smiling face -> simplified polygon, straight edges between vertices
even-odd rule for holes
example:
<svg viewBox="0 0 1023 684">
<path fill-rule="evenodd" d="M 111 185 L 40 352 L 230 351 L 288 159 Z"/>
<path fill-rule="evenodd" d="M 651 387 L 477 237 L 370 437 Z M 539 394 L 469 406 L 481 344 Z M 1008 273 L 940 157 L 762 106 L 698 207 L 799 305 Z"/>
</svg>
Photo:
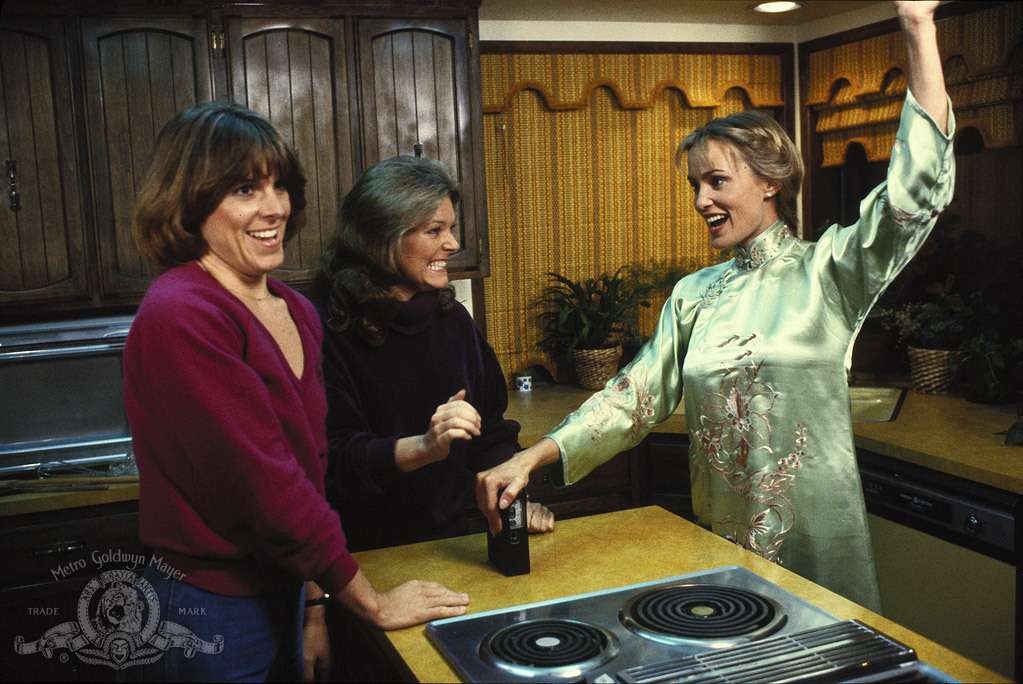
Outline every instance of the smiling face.
<svg viewBox="0 0 1023 684">
<path fill-rule="evenodd" d="M 284 262 L 283 245 L 286 226 L 291 209 L 289 194 L 275 174 L 265 174 L 265 166 L 263 177 L 243 180 L 230 191 L 204 221 L 200 232 L 209 249 L 199 260 L 201 265 L 218 279 L 227 278 L 244 283 L 258 282 Z"/>
<path fill-rule="evenodd" d="M 445 197 L 440 203 L 432 217 L 421 225 L 412 228 L 402 235 L 397 254 L 398 267 L 406 282 L 394 288 L 394 296 L 405 302 L 417 293 L 442 288 L 448 286 L 447 260 L 459 250 L 459 244 L 453 233 L 455 218 L 454 208 L 450 197 Z"/>
<path fill-rule="evenodd" d="M 766 231 L 779 218 L 775 195 L 779 188 L 778 183 L 757 177 L 732 145 L 712 139 L 690 150 L 688 156 L 689 181 L 695 192 L 694 206 L 707 223 L 712 247 L 719 250 L 746 245 L 755 237 Z"/>
</svg>

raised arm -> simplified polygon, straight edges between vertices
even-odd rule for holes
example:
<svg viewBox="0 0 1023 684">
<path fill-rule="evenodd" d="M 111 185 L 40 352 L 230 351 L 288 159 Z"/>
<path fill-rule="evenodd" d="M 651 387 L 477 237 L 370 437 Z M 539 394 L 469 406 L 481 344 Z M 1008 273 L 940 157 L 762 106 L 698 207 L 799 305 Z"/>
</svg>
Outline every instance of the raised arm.
<svg viewBox="0 0 1023 684">
<path fill-rule="evenodd" d="M 934 13 L 939 4 L 938 0 L 900 0 L 895 2 L 900 24 L 905 35 L 909 65 L 909 88 L 918 103 L 935 121 L 944 133 L 948 134 L 948 110 L 946 90 L 940 55 L 938 51 Z"/>
</svg>

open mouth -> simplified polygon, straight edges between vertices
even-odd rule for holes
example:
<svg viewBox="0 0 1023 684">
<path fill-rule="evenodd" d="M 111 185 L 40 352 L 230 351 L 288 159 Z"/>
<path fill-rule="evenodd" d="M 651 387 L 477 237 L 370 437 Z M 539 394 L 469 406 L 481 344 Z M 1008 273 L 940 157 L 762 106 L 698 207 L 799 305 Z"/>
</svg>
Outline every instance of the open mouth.
<svg viewBox="0 0 1023 684">
<path fill-rule="evenodd" d="M 428 263 L 428 270 L 438 272 L 446 272 L 447 261 L 436 261 Z"/>
<path fill-rule="evenodd" d="M 275 228 L 256 231 L 251 231 L 246 233 L 251 237 L 264 242 L 274 242 L 279 236 L 279 229 Z"/>
<path fill-rule="evenodd" d="M 714 229 L 721 226 L 727 219 L 727 215 L 723 214 L 718 215 L 710 216 L 705 216 L 705 220 L 710 229 Z"/>
</svg>

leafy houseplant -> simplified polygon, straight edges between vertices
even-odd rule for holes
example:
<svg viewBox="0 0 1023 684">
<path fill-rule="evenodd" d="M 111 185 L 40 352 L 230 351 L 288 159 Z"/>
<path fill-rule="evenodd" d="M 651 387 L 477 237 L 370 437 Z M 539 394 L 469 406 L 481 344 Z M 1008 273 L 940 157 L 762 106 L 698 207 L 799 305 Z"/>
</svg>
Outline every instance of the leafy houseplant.
<svg viewBox="0 0 1023 684">
<path fill-rule="evenodd" d="M 960 352 L 969 339 L 969 324 L 974 315 L 973 310 L 961 296 L 951 293 L 952 279 L 940 288 L 938 301 L 925 303 L 911 302 L 897 309 L 885 310 L 882 315 L 883 328 L 897 333 L 899 343 L 906 345 L 910 361 L 910 367 L 913 386 L 917 391 L 930 394 L 947 394 L 955 390 Z"/>
<path fill-rule="evenodd" d="M 600 388 L 616 371 L 623 338 L 633 335 L 638 318 L 638 306 L 650 307 L 647 296 L 651 287 L 635 279 L 627 266 L 618 269 L 614 274 L 603 273 L 597 277 L 584 280 L 572 280 L 556 273 L 547 273 L 550 282 L 543 288 L 537 301 L 540 311 L 536 318 L 541 334 L 535 346 L 557 361 L 570 361 L 575 368 L 581 384 L 588 388 Z M 593 374 L 586 365 L 587 357 L 598 356 L 600 368 Z M 584 353 L 603 349 L 600 355 Z"/>
<path fill-rule="evenodd" d="M 661 305 L 669 296 L 677 283 L 684 277 L 702 268 L 704 264 L 694 257 L 682 257 L 675 259 L 666 259 L 650 258 L 644 261 L 630 265 L 628 269 L 628 277 L 632 286 L 646 298 L 650 300 L 652 306 L 659 309 Z M 649 338 L 634 326 L 632 331 L 624 335 L 622 340 L 623 350 L 620 367 L 633 360 L 636 355 Z M 713 263 L 723 260 L 719 253 L 715 253 L 716 259 Z"/>
<path fill-rule="evenodd" d="M 977 402 L 999 402 L 1012 400 L 1016 395 L 1014 372 L 1023 360 L 1023 337 L 1004 341 L 1006 334 L 1014 334 L 997 304 L 984 302 L 983 290 L 976 290 L 967 299 L 946 292 L 940 301 L 926 304 L 910 303 L 896 310 L 885 310 L 883 317 L 885 327 L 898 333 L 899 341 L 908 345 L 912 367 L 914 355 L 920 356 L 922 350 L 945 350 L 951 357 L 950 369 L 963 376 L 967 383 L 966 398 Z"/>
</svg>

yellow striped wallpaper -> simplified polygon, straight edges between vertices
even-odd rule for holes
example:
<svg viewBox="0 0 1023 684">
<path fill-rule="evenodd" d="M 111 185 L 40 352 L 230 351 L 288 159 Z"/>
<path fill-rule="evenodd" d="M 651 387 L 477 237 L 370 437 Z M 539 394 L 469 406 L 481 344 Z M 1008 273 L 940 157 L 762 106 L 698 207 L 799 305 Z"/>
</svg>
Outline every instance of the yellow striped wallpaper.
<svg viewBox="0 0 1023 684">
<path fill-rule="evenodd" d="M 692 194 L 684 175 L 672 166 L 675 148 L 686 133 L 715 117 L 757 106 L 773 116 L 782 102 L 781 58 L 775 55 L 523 54 L 486 55 L 481 56 L 491 277 L 484 281 L 487 335 L 510 381 L 513 371 L 536 364 L 551 365 L 533 346 L 537 337 L 534 302 L 549 270 L 576 279 L 612 272 L 623 265 L 657 260 L 694 260 L 702 266 L 711 264 L 717 254 L 708 245 L 705 226 L 692 209 Z M 651 332 L 662 302 L 655 302 L 642 316 L 642 330 Z"/>
<path fill-rule="evenodd" d="M 807 103 L 818 115 L 815 131 L 819 133 L 823 150 L 823 166 L 842 165 L 850 142 L 862 143 L 869 160 L 888 159 L 894 141 L 903 98 L 907 85 L 904 40 L 901 33 L 895 32 L 814 52 L 808 56 L 809 80 Z M 1010 2 L 979 11 L 937 21 L 939 48 L 943 57 L 949 93 L 956 110 L 958 130 L 972 125 L 979 130 L 987 147 L 1019 146 L 1023 73 L 1020 52 L 1022 2 Z"/>
</svg>

